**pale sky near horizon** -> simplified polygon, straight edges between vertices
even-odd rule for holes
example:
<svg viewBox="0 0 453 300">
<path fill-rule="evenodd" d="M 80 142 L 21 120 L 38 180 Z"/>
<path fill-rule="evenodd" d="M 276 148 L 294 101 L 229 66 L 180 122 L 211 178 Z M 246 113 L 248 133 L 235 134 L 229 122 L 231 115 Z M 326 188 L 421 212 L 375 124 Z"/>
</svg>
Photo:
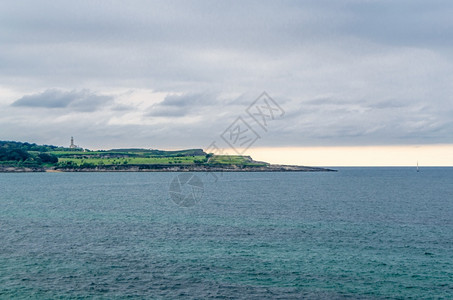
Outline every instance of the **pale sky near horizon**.
<svg viewBox="0 0 453 300">
<path fill-rule="evenodd" d="M 408 145 L 404 146 L 378 146 L 312 147 L 267 148 L 258 148 L 250 149 L 249 154 L 256 160 L 277 164 L 291 164 L 312 166 L 329 167 L 354 166 L 393 166 L 416 167 L 418 163 L 420 168 L 427 167 L 437 167 L 446 166 L 453 167 L 453 145 Z"/>
<path fill-rule="evenodd" d="M 415 165 L 418 160 L 422 165 L 453 166 L 453 1 L 389 0 L 265 1 L 35 1 L 7 1 L 0 2 L 0 140 L 26 141 L 41 144 L 68 145 L 70 136 L 74 136 L 77 144 L 90 149 L 137 147 L 165 149 L 206 148 L 215 140 L 221 148 L 232 148 L 221 137 L 239 116 L 260 136 L 244 154 L 275 163 L 327 166 L 358 165 Z M 245 111 L 264 90 L 285 111 L 262 128 Z"/>
</svg>

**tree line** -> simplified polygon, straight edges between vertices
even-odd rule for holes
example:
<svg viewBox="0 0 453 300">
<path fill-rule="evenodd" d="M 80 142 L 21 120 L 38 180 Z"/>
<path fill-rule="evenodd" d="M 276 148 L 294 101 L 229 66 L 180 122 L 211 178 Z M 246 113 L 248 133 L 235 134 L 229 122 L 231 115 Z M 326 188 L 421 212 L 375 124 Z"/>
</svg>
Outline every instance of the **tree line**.
<svg viewBox="0 0 453 300">
<path fill-rule="evenodd" d="M 34 165 L 39 166 L 45 163 L 53 164 L 58 162 L 58 158 L 54 155 L 46 152 L 58 149 L 58 147 L 54 146 L 45 145 L 41 145 L 11 141 L 0 141 L 0 162 L 7 162 L 11 164 L 17 163 L 21 163 L 27 165 Z"/>
</svg>

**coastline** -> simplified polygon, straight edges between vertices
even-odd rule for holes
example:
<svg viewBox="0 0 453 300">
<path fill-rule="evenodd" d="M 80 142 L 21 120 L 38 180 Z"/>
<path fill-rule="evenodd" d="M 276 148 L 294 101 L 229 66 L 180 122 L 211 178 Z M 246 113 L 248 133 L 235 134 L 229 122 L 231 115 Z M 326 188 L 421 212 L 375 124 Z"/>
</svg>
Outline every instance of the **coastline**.
<svg viewBox="0 0 453 300">
<path fill-rule="evenodd" d="M 40 167 L 22 167 L 4 166 L 0 166 L 0 173 L 21 173 L 40 172 L 46 172 L 46 170 L 44 168 Z"/>
<path fill-rule="evenodd" d="M 239 166 L 235 165 L 221 166 L 184 165 L 177 166 L 159 165 L 129 165 L 125 166 L 119 165 L 109 165 L 111 166 L 106 166 L 90 168 L 81 168 L 79 167 L 69 168 L 49 167 L 51 168 L 41 167 L 22 167 L 0 166 L 0 173 L 20 173 L 43 172 L 51 173 L 74 172 L 336 172 L 337 170 L 315 167 L 288 165 L 278 165 L 256 166 Z"/>
<path fill-rule="evenodd" d="M 328 172 L 337 170 L 318 167 L 272 164 L 262 161 L 257 161 L 247 155 L 216 155 L 212 153 L 208 153 L 201 149 L 166 150 L 131 148 L 90 151 L 92 150 L 75 147 L 72 138 L 70 148 L 48 145 L 41 145 L 11 141 L 0 141 L 0 173 L 19 173 L 42 172 L 54 173 L 63 172 Z"/>
</svg>

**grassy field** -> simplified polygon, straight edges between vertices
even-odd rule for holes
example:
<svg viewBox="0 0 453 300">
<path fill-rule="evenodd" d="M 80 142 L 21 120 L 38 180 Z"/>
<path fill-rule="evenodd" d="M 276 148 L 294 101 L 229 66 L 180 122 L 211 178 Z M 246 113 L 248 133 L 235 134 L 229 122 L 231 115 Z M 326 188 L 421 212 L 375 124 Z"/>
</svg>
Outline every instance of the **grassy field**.
<svg viewBox="0 0 453 300">
<path fill-rule="evenodd" d="M 246 156 L 234 155 L 217 155 L 212 157 L 209 161 L 209 164 L 213 164 L 232 165 L 239 165 L 254 166 L 258 166 L 265 165 L 267 164 L 253 162 L 250 157 Z"/>
<path fill-rule="evenodd" d="M 49 153 L 58 157 L 59 158 L 88 158 L 92 157 L 117 158 L 143 157 L 148 158 L 170 157 L 177 158 L 182 157 L 203 156 L 207 155 L 205 154 L 202 149 L 193 149 L 173 151 L 154 150 L 142 149 L 116 149 L 105 151 L 106 150 L 96 151 L 50 151 Z"/>
<path fill-rule="evenodd" d="M 206 160 L 205 156 L 188 156 L 186 157 L 139 157 L 117 158 L 96 158 L 98 157 L 90 158 L 59 158 L 59 163 L 72 162 L 73 165 L 79 166 L 84 164 L 103 165 L 139 165 L 162 164 L 182 164 L 187 165 L 194 164 L 196 160 L 197 162 L 201 162 Z"/>
<path fill-rule="evenodd" d="M 190 165 L 200 163 L 206 163 L 206 156 L 185 156 L 183 157 L 138 157 L 116 158 L 91 157 L 85 158 L 61 157 L 60 156 L 59 161 L 60 164 L 70 163 L 75 166 L 81 166 L 85 164 L 90 164 L 95 166 L 104 165 L 151 165 L 155 164 L 172 165 Z M 260 166 L 266 164 L 253 162 L 248 156 L 224 155 L 220 156 L 214 156 L 210 158 L 209 163 L 211 165 L 232 165 L 255 166 Z"/>
<path fill-rule="evenodd" d="M 190 149 L 186 150 L 166 151 L 160 150 L 138 149 L 114 149 L 112 150 L 88 151 L 50 151 L 51 154 L 58 156 L 68 156 L 75 155 L 80 156 L 113 155 L 133 156 L 156 157 L 169 157 L 192 156 L 198 156 L 205 155 L 202 149 Z"/>
<path fill-rule="evenodd" d="M 51 151 L 48 153 L 50 153 L 58 157 L 66 155 L 99 155 L 103 153 L 104 152 L 96 151 L 91 151 L 87 152 L 79 151 Z"/>
</svg>

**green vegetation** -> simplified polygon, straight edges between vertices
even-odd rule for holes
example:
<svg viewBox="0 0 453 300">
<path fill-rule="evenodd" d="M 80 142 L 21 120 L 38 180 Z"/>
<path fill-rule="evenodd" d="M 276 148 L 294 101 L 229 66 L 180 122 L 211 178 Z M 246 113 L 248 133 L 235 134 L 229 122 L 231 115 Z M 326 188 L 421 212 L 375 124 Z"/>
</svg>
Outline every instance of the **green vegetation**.
<svg viewBox="0 0 453 300">
<path fill-rule="evenodd" d="M 50 151 L 58 147 L 45 145 L 40 146 L 35 144 L 15 142 L 5 141 L 0 141 L 0 165 L 7 166 L 30 167 L 39 167 L 50 164 L 54 164 L 58 162 L 58 158 L 49 152 Z"/>
<path fill-rule="evenodd" d="M 233 155 L 214 155 L 216 156 L 212 156 L 209 160 L 209 164 L 216 165 L 227 165 L 248 166 L 265 166 L 268 164 L 264 163 L 258 162 L 253 161 L 251 157 L 247 156 Z"/>
<path fill-rule="evenodd" d="M 265 166 L 268 164 L 253 161 L 249 156 L 227 155 L 221 155 L 219 156 L 205 153 L 202 149 L 191 149 L 175 151 L 167 151 L 151 149 L 118 149 L 91 151 L 87 149 L 73 149 L 55 146 L 6 141 L 0 141 L 0 166 L 27 167 L 41 167 L 59 169 L 71 169 L 127 166 L 145 166 L 149 167 L 156 166 L 214 166 L 218 167 L 231 166 L 239 167 L 250 166 Z"/>
<path fill-rule="evenodd" d="M 126 164 L 133 165 L 165 164 L 172 165 L 170 164 L 189 165 L 206 161 L 205 156 L 189 156 L 187 157 L 133 157 L 111 158 L 96 157 L 82 158 L 59 158 L 59 163 L 66 165 L 68 161 L 73 165 L 79 166 L 83 166 L 85 164 L 90 164 L 95 166 L 106 165 L 122 165 Z"/>
<path fill-rule="evenodd" d="M 54 151 L 60 149 L 66 149 L 64 148 L 55 146 L 45 145 L 38 145 L 34 143 L 31 144 L 26 142 L 25 143 L 12 141 L 0 141 L 0 149 L 20 149 L 24 151 L 32 151 L 43 152 Z"/>
</svg>

